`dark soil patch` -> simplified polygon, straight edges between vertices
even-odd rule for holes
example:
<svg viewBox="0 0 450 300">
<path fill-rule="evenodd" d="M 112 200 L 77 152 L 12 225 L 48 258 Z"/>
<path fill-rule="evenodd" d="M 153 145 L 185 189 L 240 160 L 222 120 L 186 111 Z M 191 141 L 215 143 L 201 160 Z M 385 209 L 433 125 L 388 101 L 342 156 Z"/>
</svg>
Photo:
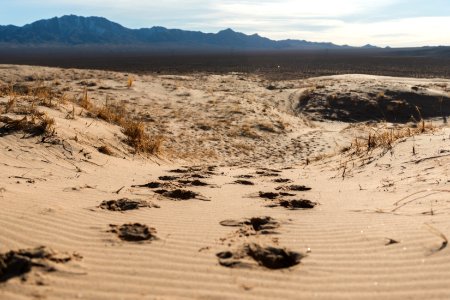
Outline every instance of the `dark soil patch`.
<svg viewBox="0 0 450 300">
<path fill-rule="evenodd" d="M 279 201 L 279 206 L 280 206 L 291 209 L 311 209 L 313 208 L 318 204 L 309 200 L 302 199 L 300 200 L 283 200 Z"/>
<path fill-rule="evenodd" d="M 250 185 L 255 185 L 252 181 L 244 180 L 237 180 L 232 183 L 243 185 L 247 185 L 252 186 Z"/>
<path fill-rule="evenodd" d="M 50 262 L 59 263 L 65 263 L 70 261 L 74 256 L 66 254 L 59 254 L 54 251 L 43 246 L 31 249 L 24 249 L 16 251 L 10 251 L 6 253 L 0 254 L 0 282 L 4 282 L 14 277 L 21 276 L 31 271 L 32 267 L 39 267 L 48 272 L 55 271 L 56 269 L 48 263 Z M 82 258 L 78 254 L 77 258 Z"/>
<path fill-rule="evenodd" d="M 132 241 L 136 242 L 139 241 L 152 240 L 156 239 L 156 232 L 154 228 L 149 228 L 148 226 L 138 223 L 130 224 L 125 224 L 120 226 L 116 225 L 110 225 L 111 231 L 117 234 L 119 238 L 125 241 Z"/>
<path fill-rule="evenodd" d="M 144 200 L 131 200 L 127 198 L 121 198 L 123 199 L 113 200 L 106 200 L 101 203 L 99 207 L 103 209 L 105 209 L 113 211 L 120 211 L 133 210 L 145 207 L 158 207 Z"/>
</svg>

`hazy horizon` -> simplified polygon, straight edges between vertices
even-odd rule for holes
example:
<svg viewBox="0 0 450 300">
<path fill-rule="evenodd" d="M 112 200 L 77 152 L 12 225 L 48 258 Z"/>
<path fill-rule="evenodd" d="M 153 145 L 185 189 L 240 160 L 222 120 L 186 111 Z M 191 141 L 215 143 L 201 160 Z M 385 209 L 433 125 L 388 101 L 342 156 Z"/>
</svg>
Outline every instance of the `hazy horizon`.
<svg viewBox="0 0 450 300">
<path fill-rule="evenodd" d="M 305 1 L 284 0 L 280 1 L 237 1 L 233 0 L 217 1 L 194 0 L 190 1 L 169 0 L 162 3 L 147 3 L 142 0 L 136 0 L 131 5 L 128 1 L 118 0 L 113 3 L 103 0 L 67 0 L 63 1 L 49 0 L 38 1 L 30 0 L 20 0 L 3 4 L 0 14 L 2 25 L 10 25 L 22 26 L 41 19 L 47 19 L 57 16 L 73 14 L 83 16 L 96 16 L 103 17 L 129 28 L 145 28 L 156 26 L 214 33 L 227 28 L 248 34 L 257 34 L 274 40 L 291 39 L 305 40 L 315 42 L 330 42 L 340 45 L 362 46 L 368 44 L 380 46 L 405 47 L 450 45 L 450 36 L 446 33 L 450 19 L 450 5 L 444 0 L 431 0 L 426 3 L 416 0 L 380 0 L 375 3 L 362 3 L 356 0 L 343 0 L 338 2 L 329 0 Z"/>
</svg>

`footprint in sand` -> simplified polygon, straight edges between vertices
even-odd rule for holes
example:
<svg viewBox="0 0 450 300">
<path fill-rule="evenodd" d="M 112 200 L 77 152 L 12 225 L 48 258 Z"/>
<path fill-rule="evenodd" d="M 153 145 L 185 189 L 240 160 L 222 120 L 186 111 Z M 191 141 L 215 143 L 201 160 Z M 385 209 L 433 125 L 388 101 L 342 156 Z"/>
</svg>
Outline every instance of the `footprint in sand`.
<svg viewBox="0 0 450 300">
<path fill-rule="evenodd" d="M 310 191 L 312 188 L 302 185 L 290 185 L 288 186 L 280 186 L 276 188 L 275 189 L 275 190 L 292 191 Z"/>
<path fill-rule="evenodd" d="M 237 234 L 247 236 L 259 234 L 278 234 L 273 230 L 280 227 L 280 223 L 274 219 L 267 216 L 261 217 L 254 217 L 246 219 L 238 220 L 225 220 L 220 222 L 220 225 L 230 227 L 241 227 Z"/>
<path fill-rule="evenodd" d="M 15 277 L 23 276 L 35 268 L 45 272 L 51 272 L 58 271 L 55 264 L 62 263 L 67 263 L 73 260 L 81 260 L 82 256 L 76 253 L 71 254 L 65 253 L 60 253 L 44 246 L 31 249 L 23 249 L 15 251 L 10 251 L 6 253 L 0 254 L 0 282 L 4 282 Z M 27 278 L 23 277 L 21 278 L 25 280 Z"/>
<path fill-rule="evenodd" d="M 255 185 L 255 183 L 251 181 L 247 180 L 245 180 L 239 179 L 241 180 L 236 180 L 232 183 L 235 184 L 237 184 L 250 186 Z"/>
<path fill-rule="evenodd" d="M 285 249 L 268 246 L 267 248 L 254 243 L 245 244 L 240 248 L 234 251 L 226 251 L 217 253 L 219 264 L 225 267 L 234 268 L 251 268 L 259 265 L 260 266 L 270 269 L 280 269 L 289 268 L 300 263 L 301 259 L 305 257 L 303 254 Z"/>
<path fill-rule="evenodd" d="M 298 200 L 296 199 L 283 200 L 283 199 L 268 206 L 269 207 L 276 207 L 278 206 L 286 208 L 291 210 L 306 209 L 311 209 L 315 207 L 318 203 L 310 201 L 311 200 L 301 199 Z"/>
<path fill-rule="evenodd" d="M 135 242 L 147 241 L 156 240 L 156 230 L 145 225 L 138 223 L 129 223 L 131 224 L 115 225 L 110 225 L 111 229 L 109 232 L 116 233 L 119 238 L 124 241 Z"/>
<path fill-rule="evenodd" d="M 260 191 L 258 195 L 260 198 L 272 200 L 278 199 L 282 197 L 289 197 L 296 196 L 296 194 L 289 193 L 285 192 L 281 192 L 277 193 L 273 192 L 262 192 Z"/>
<path fill-rule="evenodd" d="M 160 208 L 159 206 L 150 202 L 143 200 L 133 200 L 126 198 L 121 198 L 123 199 L 113 200 L 106 200 L 102 202 L 99 206 L 99 208 L 104 209 L 106 209 L 112 211 L 122 211 L 133 210 L 141 208 Z"/>
<path fill-rule="evenodd" d="M 284 178 L 278 178 L 271 180 L 276 183 L 291 183 L 292 181 L 292 180 Z"/>
<path fill-rule="evenodd" d="M 206 182 L 200 180 L 199 178 L 204 178 L 208 177 L 200 174 L 188 174 L 190 175 L 178 176 L 160 176 L 159 179 L 164 182 L 161 182 L 156 181 L 145 184 L 139 185 L 133 185 L 132 187 L 148 188 L 153 189 L 158 189 L 153 192 L 170 199 L 175 200 L 188 200 L 195 199 L 205 201 L 210 201 L 210 200 L 200 195 L 199 193 L 188 190 L 181 188 L 188 186 L 201 187 L 212 186 Z M 190 172 L 191 169 L 184 170 L 180 169 L 176 169 L 169 172 L 179 173 L 182 174 Z"/>
</svg>

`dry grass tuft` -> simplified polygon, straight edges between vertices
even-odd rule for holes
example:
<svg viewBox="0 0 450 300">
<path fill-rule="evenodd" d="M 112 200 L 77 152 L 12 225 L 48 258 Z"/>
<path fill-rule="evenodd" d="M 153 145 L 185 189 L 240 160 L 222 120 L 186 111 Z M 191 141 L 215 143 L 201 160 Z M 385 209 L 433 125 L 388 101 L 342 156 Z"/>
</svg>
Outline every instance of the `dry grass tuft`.
<svg viewBox="0 0 450 300">
<path fill-rule="evenodd" d="M 89 98 L 88 93 L 86 87 L 80 100 L 79 103 L 80 106 L 88 111 L 92 111 L 94 107 L 94 105 Z"/>
<path fill-rule="evenodd" d="M 131 88 L 134 82 L 134 78 L 133 76 L 129 76 L 127 80 L 127 88 Z"/>
<path fill-rule="evenodd" d="M 33 112 L 26 116 L 21 119 L 15 119 L 4 116 L 0 116 L 0 122 L 4 123 L 3 127 L 0 128 L 0 134 L 10 134 L 16 132 L 23 132 L 32 136 L 37 136 L 42 135 L 51 136 L 55 135 L 55 120 L 44 113 Z"/>
<path fill-rule="evenodd" d="M 8 99 L 4 109 L 4 113 L 6 113 L 10 112 L 13 108 L 15 106 L 17 97 L 16 93 L 15 93 L 12 85 L 7 88 L 3 89 L 1 94 L 2 96 L 7 95 L 8 97 Z"/>
<path fill-rule="evenodd" d="M 123 123 L 123 128 L 122 132 L 127 136 L 126 143 L 134 148 L 136 153 L 146 153 L 154 155 L 157 155 L 161 153 L 162 147 L 164 140 L 163 136 L 150 137 L 145 130 L 145 126 L 142 122 L 128 121 Z"/>
<path fill-rule="evenodd" d="M 126 114 L 125 110 L 118 107 L 108 106 L 104 106 L 100 108 L 97 108 L 94 113 L 97 117 L 110 123 L 114 123 L 115 124 L 120 125 L 125 122 Z"/>
<path fill-rule="evenodd" d="M 408 126 L 391 128 L 384 126 L 380 128 L 366 126 L 365 130 L 366 132 L 366 137 L 355 138 L 349 147 L 342 148 L 342 152 L 358 155 L 371 152 L 372 150 L 379 149 L 386 151 L 391 150 L 395 142 L 407 138 L 421 134 L 435 131 L 436 127 L 431 122 L 427 123 L 422 119 L 419 123 L 412 126 Z"/>
<path fill-rule="evenodd" d="M 80 106 L 87 110 L 90 115 L 97 117 L 109 123 L 115 124 L 123 127 L 122 132 L 125 134 L 126 138 L 125 142 L 134 149 L 135 153 L 144 153 L 154 155 L 159 155 L 162 151 L 162 146 L 164 139 L 162 136 L 151 137 L 146 132 L 144 123 L 135 121 L 129 118 L 125 105 L 111 104 L 106 103 L 103 107 L 98 107 L 89 100 L 86 88 L 80 101 Z M 104 153 L 110 155 L 112 154 Z"/>
</svg>

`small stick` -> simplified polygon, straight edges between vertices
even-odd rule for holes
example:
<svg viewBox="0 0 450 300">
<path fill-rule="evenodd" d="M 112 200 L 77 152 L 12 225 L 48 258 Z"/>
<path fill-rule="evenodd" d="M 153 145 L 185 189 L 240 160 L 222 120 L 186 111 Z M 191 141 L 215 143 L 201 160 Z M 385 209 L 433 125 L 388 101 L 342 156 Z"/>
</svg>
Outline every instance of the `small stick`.
<svg viewBox="0 0 450 300">
<path fill-rule="evenodd" d="M 450 156 L 450 154 L 445 154 L 447 155 L 434 156 L 421 159 L 414 161 L 410 161 L 413 162 L 416 164 L 418 164 L 424 161 L 435 159 L 442 158 L 442 157 L 446 157 Z"/>
<path fill-rule="evenodd" d="M 121 190 L 125 188 L 125 186 L 122 186 L 121 188 L 114 192 L 117 194 L 118 194 L 122 191 Z"/>
</svg>

